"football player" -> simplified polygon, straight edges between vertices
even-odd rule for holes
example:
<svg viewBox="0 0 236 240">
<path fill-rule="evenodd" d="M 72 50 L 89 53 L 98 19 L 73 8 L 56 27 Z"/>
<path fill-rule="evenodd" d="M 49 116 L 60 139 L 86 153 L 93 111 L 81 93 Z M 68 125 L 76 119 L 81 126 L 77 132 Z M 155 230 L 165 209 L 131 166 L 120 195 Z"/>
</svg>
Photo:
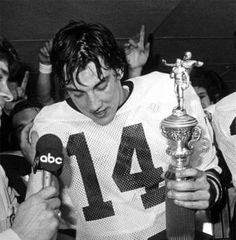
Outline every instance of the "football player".
<svg viewBox="0 0 236 240">
<path fill-rule="evenodd" d="M 165 217 L 165 188 L 167 187 L 167 197 L 174 199 L 175 204 L 192 209 L 206 209 L 219 200 L 221 195 L 220 184 L 217 177 L 218 162 L 212 142 L 212 134 L 204 119 L 204 114 L 199 100 L 191 86 L 185 91 L 186 105 L 187 112 L 196 118 L 202 130 L 201 140 L 195 146 L 195 151 L 190 160 L 192 168 L 184 170 L 179 177 L 191 177 L 194 181 L 170 181 L 166 187 L 162 175 L 167 169 L 172 158 L 166 154 L 167 142 L 160 129 L 160 124 L 163 119 L 171 114 L 172 110 L 177 104 L 177 100 L 174 90 L 174 81 L 167 73 L 155 72 L 121 82 L 125 65 L 124 55 L 118 46 L 112 33 L 104 26 L 100 24 L 91 24 L 83 22 L 72 22 L 58 31 L 53 41 L 51 56 L 52 66 L 59 79 L 61 86 L 69 96 L 66 100 L 43 108 L 34 121 L 33 131 L 37 132 L 39 136 L 50 133 L 54 134 L 60 138 L 66 151 L 64 168 L 60 176 L 62 185 L 62 200 L 65 208 L 61 215 L 65 221 L 77 230 L 77 239 L 108 239 L 118 240 L 126 239 L 147 239 L 159 234 L 166 228 Z"/>
</svg>

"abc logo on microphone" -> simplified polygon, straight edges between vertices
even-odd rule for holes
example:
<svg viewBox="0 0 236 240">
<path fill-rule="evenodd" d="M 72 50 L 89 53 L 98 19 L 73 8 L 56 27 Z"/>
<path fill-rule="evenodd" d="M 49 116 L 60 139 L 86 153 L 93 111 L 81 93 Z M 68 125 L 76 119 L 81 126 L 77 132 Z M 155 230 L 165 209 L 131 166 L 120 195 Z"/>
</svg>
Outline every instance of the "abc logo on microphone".
<svg viewBox="0 0 236 240">
<path fill-rule="evenodd" d="M 45 163 L 54 164 L 54 163 L 58 165 L 62 164 L 62 157 L 56 157 L 52 156 L 52 155 L 50 152 L 46 155 L 41 155 L 39 159 L 41 161 L 39 162 Z"/>
<path fill-rule="evenodd" d="M 44 135 L 40 138 L 39 139 L 36 146 L 37 155 L 39 162 L 39 169 L 45 170 L 50 172 L 55 173 L 62 168 L 63 162 L 63 157 L 62 150 L 63 148 L 61 140 L 55 135 L 51 134 L 47 134 L 45 135 Z"/>
</svg>

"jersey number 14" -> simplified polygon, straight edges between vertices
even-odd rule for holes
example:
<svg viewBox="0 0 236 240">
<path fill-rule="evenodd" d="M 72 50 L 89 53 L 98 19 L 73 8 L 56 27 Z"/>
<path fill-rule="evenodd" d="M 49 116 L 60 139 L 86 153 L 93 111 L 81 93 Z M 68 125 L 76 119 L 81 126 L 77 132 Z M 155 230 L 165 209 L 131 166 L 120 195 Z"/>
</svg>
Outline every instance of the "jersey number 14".
<svg viewBox="0 0 236 240">
<path fill-rule="evenodd" d="M 153 163 L 150 149 L 147 142 L 142 124 L 138 124 L 126 127 L 123 130 L 116 161 L 112 176 L 113 179 L 121 192 L 129 191 L 145 187 L 146 193 L 140 196 L 145 209 L 152 207 L 164 201 L 165 197 L 165 187 L 159 187 L 159 183 L 164 180 L 160 177 L 164 170 L 160 167 L 155 168 Z M 93 163 L 93 161 L 85 138 L 84 133 L 79 133 L 70 136 L 67 145 L 67 149 L 69 156 L 76 156 L 77 161 L 83 181 L 89 205 L 83 208 L 83 211 L 86 221 L 90 221 L 108 217 L 115 215 L 112 201 L 104 201 Z M 136 150 L 137 158 L 140 167 L 142 171 L 137 173 L 131 173 L 131 166 L 134 150 Z"/>
</svg>

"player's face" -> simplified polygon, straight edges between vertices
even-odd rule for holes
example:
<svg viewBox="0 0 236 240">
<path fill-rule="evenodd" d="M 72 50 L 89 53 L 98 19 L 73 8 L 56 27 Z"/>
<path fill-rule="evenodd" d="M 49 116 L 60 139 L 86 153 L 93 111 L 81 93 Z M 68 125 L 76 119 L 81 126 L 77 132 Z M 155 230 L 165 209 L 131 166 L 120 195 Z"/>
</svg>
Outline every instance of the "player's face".
<svg viewBox="0 0 236 240">
<path fill-rule="evenodd" d="M 9 74 L 8 65 L 5 61 L 1 61 L 0 59 L 0 118 L 2 114 L 2 110 L 6 102 L 12 101 L 13 99 L 13 97 L 11 93 L 7 84 L 8 84 L 8 80 Z M 1 120 L 0 122 L 0 127 L 1 125 Z"/>
<path fill-rule="evenodd" d="M 201 87 L 196 87 L 198 86 L 194 87 L 195 90 L 200 99 L 201 103 L 201 104 L 203 108 L 204 109 L 212 104 L 212 102 L 211 102 L 208 94 L 205 88 Z"/>
<path fill-rule="evenodd" d="M 104 63 L 100 58 L 100 63 L 103 68 L 101 69 L 102 73 L 101 79 L 99 79 L 97 73 L 95 65 L 92 61 L 87 65 L 85 69 L 80 72 L 78 76 L 78 80 L 76 82 L 76 75 L 74 72 L 74 83 L 75 84 L 71 83 L 66 87 L 69 95 L 76 106 L 80 111 L 82 113 L 91 119 L 96 123 L 100 125 L 105 125 L 110 123 L 113 119 L 119 106 L 124 102 L 125 91 L 122 87 L 120 81 L 123 75 L 122 70 L 118 75 L 114 70 L 105 68 Z"/>
</svg>

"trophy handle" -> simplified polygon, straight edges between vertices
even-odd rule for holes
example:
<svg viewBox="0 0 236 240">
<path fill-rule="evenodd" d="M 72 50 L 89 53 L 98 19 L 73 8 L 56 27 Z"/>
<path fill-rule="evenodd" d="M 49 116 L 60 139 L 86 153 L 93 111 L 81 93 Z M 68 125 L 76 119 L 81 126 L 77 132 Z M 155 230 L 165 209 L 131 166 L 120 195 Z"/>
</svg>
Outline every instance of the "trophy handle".
<svg viewBox="0 0 236 240">
<path fill-rule="evenodd" d="M 196 126 L 192 129 L 192 133 L 191 138 L 187 145 L 188 145 L 189 149 L 193 149 L 193 147 L 194 143 L 200 139 L 202 131 L 200 127 L 198 126 Z"/>
</svg>

